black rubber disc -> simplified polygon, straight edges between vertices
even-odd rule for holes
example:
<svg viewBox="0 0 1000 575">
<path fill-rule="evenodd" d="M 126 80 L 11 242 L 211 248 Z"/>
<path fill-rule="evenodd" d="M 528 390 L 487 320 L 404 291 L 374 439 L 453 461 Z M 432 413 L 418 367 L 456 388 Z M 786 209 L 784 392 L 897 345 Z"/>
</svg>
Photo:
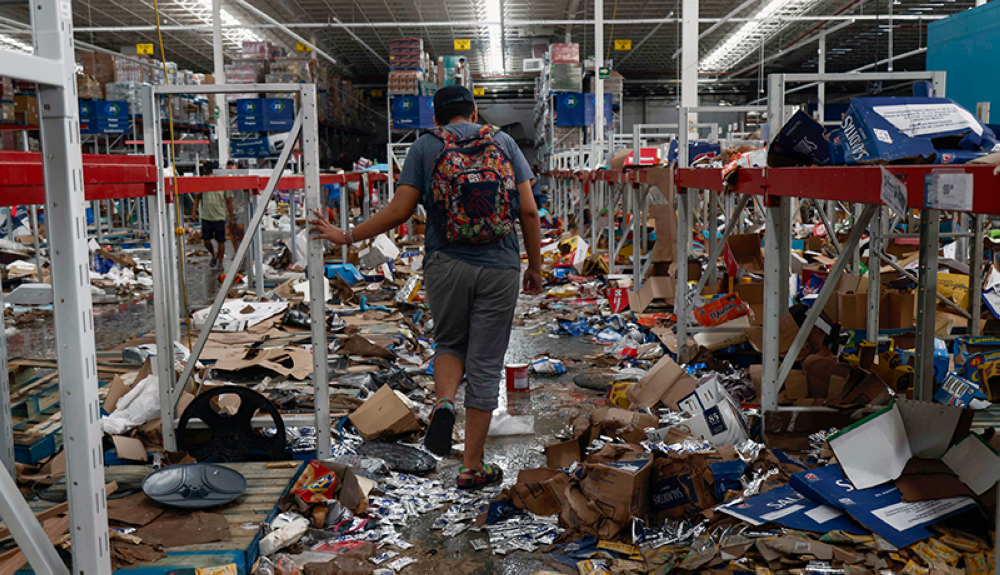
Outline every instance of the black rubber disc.
<svg viewBox="0 0 1000 575">
<path fill-rule="evenodd" d="M 176 434 L 179 450 L 188 453 L 200 462 L 217 456 L 228 462 L 245 461 L 251 453 L 261 453 L 272 460 L 283 460 L 285 455 L 285 427 L 280 413 L 266 397 L 256 391 L 238 386 L 224 386 L 201 393 L 188 405 L 180 419 Z M 230 416 L 220 415 L 212 404 L 212 398 L 227 394 L 234 394 L 240 397 L 240 405 L 236 413 Z M 259 410 L 273 418 L 276 434 L 268 436 L 253 428 L 252 419 Z M 187 429 L 192 419 L 198 419 L 205 423 L 207 430 Z"/>
</svg>

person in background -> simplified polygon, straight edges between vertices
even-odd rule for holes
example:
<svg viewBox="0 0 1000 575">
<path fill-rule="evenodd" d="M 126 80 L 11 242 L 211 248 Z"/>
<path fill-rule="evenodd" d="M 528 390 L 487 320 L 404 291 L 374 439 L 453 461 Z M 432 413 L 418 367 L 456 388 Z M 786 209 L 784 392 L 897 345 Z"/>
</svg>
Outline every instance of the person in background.
<svg viewBox="0 0 1000 575">
<path fill-rule="evenodd" d="M 201 209 L 200 213 L 201 223 L 201 235 L 206 248 L 212 256 L 210 267 L 218 269 L 222 269 L 226 239 L 226 227 L 227 211 L 230 221 L 234 221 L 233 206 L 233 192 L 227 191 L 206 192 L 194 196 L 192 219 L 199 216 L 199 205 Z M 216 240 L 217 248 L 212 245 L 212 240 Z"/>
<path fill-rule="evenodd" d="M 420 202 L 429 211 L 425 239 L 424 280 L 434 323 L 435 355 L 433 361 L 436 396 L 425 444 L 430 451 L 442 457 L 451 454 L 455 416 L 454 399 L 463 377 L 467 378 L 464 463 L 456 480 L 458 488 L 469 489 L 500 482 L 504 473 L 497 465 L 483 462 L 484 449 L 493 410 L 497 409 L 501 375 L 517 300 L 521 261 L 519 243 L 513 218 L 519 219 L 529 264 L 523 279 L 524 293 L 539 293 L 542 287 L 539 218 L 530 183 L 534 175 L 512 137 L 476 123 L 479 114 L 472 93 L 464 87 L 451 85 L 437 91 L 433 100 L 437 128 L 417 139 L 406 156 L 395 197 L 384 209 L 351 230 L 337 229 L 317 212 L 313 224 L 314 239 L 323 238 L 340 245 L 366 240 L 407 222 Z"/>
<path fill-rule="evenodd" d="M 247 223 L 247 211 L 246 206 L 249 195 L 247 190 L 237 190 L 233 192 L 231 201 L 232 205 L 231 215 L 229 223 L 229 234 L 235 253 L 244 236 Z M 235 170 L 239 169 L 239 163 L 234 159 L 230 159 L 227 164 L 226 170 Z"/>
</svg>

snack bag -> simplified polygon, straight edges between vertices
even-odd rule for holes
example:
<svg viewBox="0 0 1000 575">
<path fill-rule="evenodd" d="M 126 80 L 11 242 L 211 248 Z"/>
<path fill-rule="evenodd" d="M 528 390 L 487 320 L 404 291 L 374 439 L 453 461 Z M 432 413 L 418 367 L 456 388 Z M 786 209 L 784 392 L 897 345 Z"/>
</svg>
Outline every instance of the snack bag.
<svg viewBox="0 0 1000 575">
<path fill-rule="evenodd" d="M 306 503 L 321 503 L 336 499 L 337 478 L 335 474 L 317 461 L 313 460 L 303 472 L 297 484 L 302 486 L 294 489 L 293 493 Z"/>
<path fill-rule="evenodd" d="M 730 294 L 714 300 L 701 307 L 694 310 L 695 317 L 700 324 L 706 327 L 713 327 L 751 313 L 749 307 L 735 294 Z"/>
</svg>

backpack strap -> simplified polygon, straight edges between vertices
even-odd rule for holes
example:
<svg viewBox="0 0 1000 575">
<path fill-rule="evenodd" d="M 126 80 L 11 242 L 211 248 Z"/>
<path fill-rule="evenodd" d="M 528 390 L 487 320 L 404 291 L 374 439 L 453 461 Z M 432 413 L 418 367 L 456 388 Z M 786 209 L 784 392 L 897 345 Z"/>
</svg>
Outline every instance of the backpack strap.
<svg viewBox="0 0 1000 575">
<path fill-rule="evenodd" d="M 494 125 L 483 125 L 477 134 L 480 136 L 493 136 L 501 130 L 500 128 Z"/>
<path fill-rule="evenodd" d="M 438 126 L 433 128 L 428 129 L 427 132 L 441 140 L 447 145 L 454 145 L 458 139 L 455 134 L 441 126 Z"/>
</svg>

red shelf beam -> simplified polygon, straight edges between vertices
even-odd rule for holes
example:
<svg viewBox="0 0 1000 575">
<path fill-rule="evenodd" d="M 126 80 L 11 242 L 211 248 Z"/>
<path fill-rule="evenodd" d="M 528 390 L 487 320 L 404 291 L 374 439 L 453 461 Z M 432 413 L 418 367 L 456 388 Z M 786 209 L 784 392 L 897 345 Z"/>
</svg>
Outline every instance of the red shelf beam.
<svg viewBox="0 0 1000 575">
<path fill-rule="evenodd" d="M 157 173 L 152 156 L 101 155 L 83 154 L 83 173 L 85 197 L 87 201 L 146 196 L 155 192 Z M 40 152 L 2 151 L 0 155 L 0 206 L 43 204 L 45 199 L 43 166 Z"/>
</svg>

